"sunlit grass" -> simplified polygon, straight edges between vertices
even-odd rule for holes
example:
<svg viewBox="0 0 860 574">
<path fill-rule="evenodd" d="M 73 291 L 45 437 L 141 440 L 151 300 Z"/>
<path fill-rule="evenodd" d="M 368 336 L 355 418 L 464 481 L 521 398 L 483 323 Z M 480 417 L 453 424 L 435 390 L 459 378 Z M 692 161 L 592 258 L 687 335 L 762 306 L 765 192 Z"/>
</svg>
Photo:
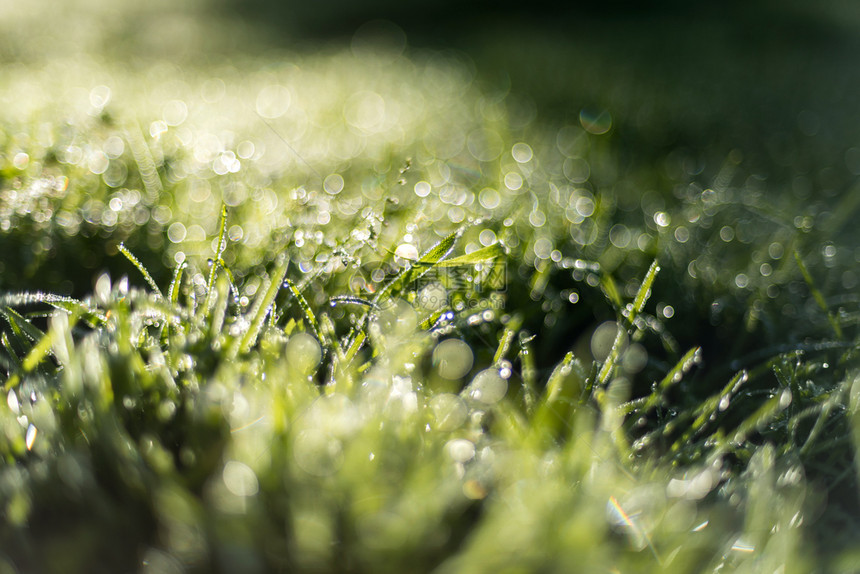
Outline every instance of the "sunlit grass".
<svg viewBox="0 0 860 574">
<path fill-rule="evenodd" d="M 128 68 L 87 59 L 3 70 L 0 100 L 0 364 L 7 408 L 0 409 L 0 564 L 22 571 L 368 571 L 805 572 L 821 561 L 848 565 L 856 538 L 857 345 L 856 254 L 843 238 L 854 200 L 818 200 L 767 188 L 734 151 L 708 170 L 690 170 L 676 156 L 647 172 L 620 159 L 606 115 L 557 126 L 507 94 L 483 92 L 468 67 L 450 56 L 332 50 L 316 56 L 181 67 L 167 63 Z"/>
</svg>

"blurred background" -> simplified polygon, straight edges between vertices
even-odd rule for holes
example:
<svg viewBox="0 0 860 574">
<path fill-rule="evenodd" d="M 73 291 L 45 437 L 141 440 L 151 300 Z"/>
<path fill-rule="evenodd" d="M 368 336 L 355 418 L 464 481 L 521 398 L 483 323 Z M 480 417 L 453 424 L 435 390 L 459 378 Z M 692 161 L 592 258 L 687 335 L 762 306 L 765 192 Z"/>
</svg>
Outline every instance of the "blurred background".
<svg viewBox="0 0 860 574">
<path fill-rule="evenodd" d="M 574 121 L 583 109 L 611 113 L 617 143 L 633 161 L 655 161 L 678 149 L 691 157 L 693 171 L 704 161 L 721 161 L 733 148 L 742 152 L 748 163 L 776 178 L 781 171 L 807 171 L 815 187 L 826 189 L 845 184 L 845 177 L 860 174 L 860 151 L 855 148 L 860 82 L 860 5 L 846 0 L 819 1 L 685 2 L 679 0 L 538 2 L 441 0 L 416 2 L 324 0 L 315 3 L 271 0 L 199 0 L 147 2 L 80 0 L 58 4 L 44 0 L 18 4 L 7 0 L 0 4 L 0 57 L 5 67 L 85 54 L 125 60 L 132 66 L 156 59 L 201 64 L 259 55 L 284 57 L 377 43 L 414 55 L 425 51 L 442 52 L 467 64 L 484 90 L 517 95 L 534 108 L 538 120 Z"/>
</svg>

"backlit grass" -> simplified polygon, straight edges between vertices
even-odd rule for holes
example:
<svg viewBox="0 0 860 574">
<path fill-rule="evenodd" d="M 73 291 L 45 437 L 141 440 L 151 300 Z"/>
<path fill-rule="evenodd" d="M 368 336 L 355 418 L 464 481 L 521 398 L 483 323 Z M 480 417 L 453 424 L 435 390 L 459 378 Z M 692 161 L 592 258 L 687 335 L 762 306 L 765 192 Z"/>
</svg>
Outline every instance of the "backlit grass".
<svg viewBox="0 0 860 574">
<path fill-rule="evenodd" d="M 856 260 L 851 223 L 857 193 L 811 195 L 768 185 L 736 150 L 699 170 L 678 154 L 651 168 L 623 160 L 610 111 L 563 123 L 541 119 L 525 101 L 479 87 L 473 69 L 447 54 L 331 49 L 317 55 L 189 65 L 143 62 L 127 66 L 85 58 L 0 70 L 0 378 L 7 404 L 0 411 L 0 566 L 12 572 L 279 572 L 766 572 L 851 571 L 856 563 L 858 395 Z"/>
</svg>

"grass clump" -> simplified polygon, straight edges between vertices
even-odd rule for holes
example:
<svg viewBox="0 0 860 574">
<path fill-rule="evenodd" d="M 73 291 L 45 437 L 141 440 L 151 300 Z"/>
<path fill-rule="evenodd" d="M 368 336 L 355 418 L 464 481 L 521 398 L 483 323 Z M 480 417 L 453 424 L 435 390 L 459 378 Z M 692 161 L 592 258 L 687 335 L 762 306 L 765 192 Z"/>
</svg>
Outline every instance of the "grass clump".
<svg viewBox="0 0 860 574">
<path fill-rule="evenodd" d="M 14 571 L 471 572 L 509 571 L 806 572 L 817 566 L 839 572 L 856 557 L 857 313 L 847 227 L 829 224 L 846 206 L 837 197 L 810 202 L 763 187 L 735 151 L 709 171 L 658 170 L 622 162 L 610 129 L 538 121 L 521 102 L 478 89 L 467 67 L 441 57 L 334 53 L 269 66 L 131 70 L 84 62 L 74 72 L 42 71 L 71 96 L 57 98 L 29 74 L 3 70 L 8 82 L 31 96 L 0 116 L 0 317 L 0 375 L 7 408 L 0 409 L 0 564 Z M 136 80 L 147 72 L 160 80 L 143 95 Z"/>
</svg>

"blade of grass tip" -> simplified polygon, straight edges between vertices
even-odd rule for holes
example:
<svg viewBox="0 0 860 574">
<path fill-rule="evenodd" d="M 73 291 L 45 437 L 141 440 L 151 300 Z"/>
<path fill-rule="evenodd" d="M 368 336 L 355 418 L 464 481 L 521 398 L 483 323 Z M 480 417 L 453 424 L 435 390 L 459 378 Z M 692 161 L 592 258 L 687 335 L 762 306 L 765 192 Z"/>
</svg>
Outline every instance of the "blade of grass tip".
<svg viewBox="0 0 860 574">
<path fill-rule="evenodd" d="M 578 405 L 576 400 L 582 391 L 584 383 L 584 377 L 579 364 L 573 352 L 568 352 L 562 361 L 555 368 L 550 376 L 543 396 L 536 410 L 532 427 L 533 432 L 549 437 L 556 437 L 562 426 L 572 428 L 571 418 Z"/>
<path fill-rule="evenodd" d="M 521 367 L 521 371 L 523 383 L 523 399 L 527 414 L 530 419 L 536 403 L 537 371 L 535 365 L 534 358 L 532 354 L 530 343 L 536 336 L 527 336 L 522 332 L 519 339 Z"/>
<path fill-rule="evenodd" d="M 324 353 L 325 349 L 326 349 L 325 340 L 320 330 L 319 324 L 315 315 L 306 300 L 296 286 L 287 278 L 286 284 L 298 303 L 306 320 L 311 328 L 313 334 L 322 347 Z"/>
<path fill-rule="evenodd" d="M 277 294 L 283 284 L 289 263 L 289 259 L 284 256 L 277 262 L 272 275 L 264 285 L 248 314 L 251 318 L 249 328 L 241 338 L 237 338 L 231 349 L 231 358 L 235 357 L 240 351 L 244 353 L 249 351 L 256 341 L 264 321 Z"/>
<path fill-rule="evenodd" d="M 695 418 L 687 429 L 671 447 L 672 452 L 680 451 L 694 435 L 703 430 L 709 421 L 716 413 L 727 409 L 733 396 L 737 393 L 741 386 L 749 380 L 748 371 L 742 370 L 734 375 L 719 393 L 711 396 L 698 406 L 691 414 Z"/>
<path fill-rule="evenodd" d="M 400 273 L 380 290 L 371 302 L 378 306 L 384 297 L 391 295 L 397 295 L 404 286 L 416 281 L 438 264 L 443 259 L 449 255 L 453 249 L 456 242 L 467 227 L 462 227 L 444 238 L 428 250 L 418 259 Z"/>
<path fill-rule="evenodd" d="M 120 243 L 117 248 L 138 270 L 140 272 L 144 279 L 159 299 L 164 299 L 163 294 L 152 277 L 140 261 L 125 247 L 123 243 Z"/>
<path fill-rule="evenodd" d="M 620 349 L 626 339 L 626 331 L 619 324 L 617 328 L 617 333 L 611 349 L 607 357 L 601 366 L 597 376 L 597 383 L 602 387 L 607 383 L 612 372 L 617 363 L 620 353 Z"/>
<path fill-rule="evenodd" d="M 624 306 L 621 296 L 613 277 L 608 272 L 601 274 L 600 283 L 603 291 L 608 300 L 609 300 L 616 309 L 621 310 Z"/>
<path fill-rule="evenodd" d="M 467 254 L 438 262 L 437 267 L 444 268 L 473 265 L 491 260 L 506 254 L 504 247 L 501 243 L 496 243 L 487 247 L 481 248 Z"/>
<path fill-rule="evenodd" d="M 794 255 L 795 259 L 803 277 L 814 299 L 819 306 L 825 313 L 832 328 L 837 338 L 841 340 L 843 338 L 842 329 L 833 313 L 830 310 L 825 300 L 823 295 L 817 287 L 813 279 L 801 257 L 797 249 L 794 249 Z"/>
<path fill-rule="evenodd" d="M 832 410 L 844 404 L 843 396 L 848 389 L 846 384 L 843 383 L 840 387 L 830 393 L 821 405 L 819 409 L 819 415 L 800 451 L 801 455 L 807 454 L 824 428 L 825 423 L 830 416 Z"/>
<path fill-rule="evenodd" d="M 0 308 L 0 314 L 6 319 L 13 331 L 13 334 L 19 339 L 21 344 L 25 345 L 24 349 L 29 349 L 28 339 L 31 343 L 39 340 L 45 335 L 42 331 L 33 325 L 25 318 L 12 308 L 8 306 L 4 308 Z"/>
<path fill-rule="evenodd" d="M 686 353 L 655 387 L 641 407 L 641 412 L 645 412 L 659 405 L 662 401 L 665 391 L 671 386 L 680 382 L 685 374 L 695 365 L 701 363 L 701 347 L 693 347 Z"/>
<path fill-rule="evenodd" d="M 642 312 L 646 303 L 650 296 L 653 283 L 660 269 L 657 259 L 655 259 L 650 266 L 634 299 L 632 308 L 629 319 L 631 325 L 638 314 Z"/>
<path fill-rule="evenodd" d="M 53 328 L 48 330 L 30 349 L 20 364 L 20 372 L 23 374 L 29 373 L 35 369 L 47 355 L 52 355 L 55 337 L 57 336 L 57 329 Z M 20 381 L 20 375 L 16 372 L 7 381 L 3 389 L 7 391 L 17 385 Z M 68 319 L 67 328 L 71 329 L 78 320 L 78 316 L 76 312 Z M 4 344 L 6 342 L 4 333 Z"/>
<path fill-rule="evenodd" d="M 212 303 L 212 299 L 215 295 L 214 290 L 217 271 L 221 261 L 223 261 L 222 256 L 226 248 L 226 243 L 225 239 L 227 223 L 227 208 L 226 204 L 222 204 L 219 226 L 219 231 L 217 249 L 210 271 L 207 283 L 207 291 L 202 311 L 204 315 L 208 314 Z"/>
<path fill-rule="evenodd" d="M 516 330 L 509 325 L 503 333 L 493 359 L 493 364 L 498 365 L 504 358 L 507 353 L 516 334 Z"/>
<path fill-rule="evenodd" d="M 184 261 L 177 264 L 174 270 L 173 276 L 168 291 L 168 298 L 170 302 L 175 305 L 178 302 L 179 290 L 182 275 L 184 270 L 188 264 Z"/>
</svg>

